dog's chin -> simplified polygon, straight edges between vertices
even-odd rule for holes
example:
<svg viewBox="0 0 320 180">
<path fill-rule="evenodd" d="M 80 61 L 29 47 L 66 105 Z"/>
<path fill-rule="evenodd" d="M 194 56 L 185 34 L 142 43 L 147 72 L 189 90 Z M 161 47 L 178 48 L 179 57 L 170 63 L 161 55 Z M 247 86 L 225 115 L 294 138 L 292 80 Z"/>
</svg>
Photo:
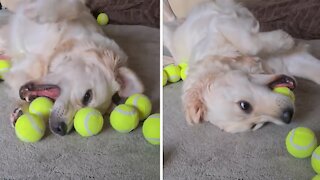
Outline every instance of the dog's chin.
<svg viewBox="0 0 320 180">
<path fill-rule="evenodd" d="M 29 82 L 22 86 L 21 87 L 19 91 L 20 98 L 25 101 L 30 102 L 36 98 L 39 97 L 45 97 L 49 98 L 54 101 L 58 98 L 61 92 L 60 87 L 56 85 L 52 84 L 38 84 L 33 82 Z"/>
</svg>

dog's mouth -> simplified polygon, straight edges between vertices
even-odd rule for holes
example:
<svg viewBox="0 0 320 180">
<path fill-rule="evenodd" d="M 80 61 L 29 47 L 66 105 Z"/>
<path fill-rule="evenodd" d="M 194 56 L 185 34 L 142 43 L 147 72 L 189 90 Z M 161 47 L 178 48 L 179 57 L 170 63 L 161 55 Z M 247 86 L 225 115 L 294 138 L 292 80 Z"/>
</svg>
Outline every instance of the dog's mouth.
<svg viewBox="0 0 320 180">
<path fill-rule="evenodd" d="M 286 87 L 290 89 L 292 92 L 296 87 L 296 81 L 292 78 L 288 76 L 284 75 L 279 75 L 281 76 L 277 76 L 273 81 L 268 84 L 269 88 L 273 90 L 274 89 L 278 87 Z"/>
<path fill-rule="evenodd" d="M 51 84 L 36 84 L 32 82 L 31 82 L 22 86 L 19 91 L 20 98 L 25 101 L 30 102 L 36 98 L 39 97 L 46 97 L 52 99 L 54 102 L 59 96 L 61 91 L 59 87 L 59 86 Z"/>
</svg>

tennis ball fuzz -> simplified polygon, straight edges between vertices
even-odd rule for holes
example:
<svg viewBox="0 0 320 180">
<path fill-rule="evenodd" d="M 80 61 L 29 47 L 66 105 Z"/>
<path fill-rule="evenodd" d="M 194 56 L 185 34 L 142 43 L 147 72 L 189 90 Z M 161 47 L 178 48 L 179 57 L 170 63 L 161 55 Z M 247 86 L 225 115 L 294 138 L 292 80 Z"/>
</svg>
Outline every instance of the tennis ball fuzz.
<svg viewBox="0 0 320 180">
<path fill-rule="evenodd" d="M 109 19 L 108 15 L 104 13 L 100 13 L 97 17 L 97 21 L 99 25 L 107 25 L 109 21 Z"/>
<path fill-rule="evenodd" d="M 160 114 L 155 114 L 151 115 L 144 121 L 142 129 L 143 135 L 148 142 L 154 145 L 159 145 L 160 143 Z"/>
<path fill-rule="evenodd" d="M 168 76 L 168 81 L 174 83 L 174 82 L 178 82 L 181 79 L 180 74 L 180 69 L 179 67 L 174 65 L 175 64 L 173 64 L 166 66 L 164 69 L 165 73 L 166 72 Z"/>
<path fill-rule="evenodd" d="M 317 140 L 313 131 L 308 128 L 303 127 L 299 127 L 290 131 L 286 138 L 286 146 L 289 153 L 293 156 L 297 158 L 305 158 L 310 156 L 315 148 L 317 147 Z"/>
<path fill-rule="evenodd" d="M 45 131 L 45 124 L 43 120 L 38 116 L 33 114 L 23 114 L 25 115 L 21 115 L 17 120 L 15 126 L 15 133 L 18 138 L 19 139 L 24 142 L 36 142 L 40 140 L 44 135 Z"/>
<path fill-rule="evenodd" d="M 142 94 L 133 94 L 126 100 L 125 104 L 130 105 L 134 107 L 138 110 L 139 118 L 140 120 L 144 120 L 145 119 L 149 116 L 151 112 L 152 106 L 150 99 L 146 96 Z"/>
<path fill-rule="evenodd" d="M 187 76 L 188 67 L 185 67 L 181 69 L 180 75 L 182 80 L 184 80 L 188 77 Z"/>
<path fill-rule="evenodd" d="M 178 68 L 182 69 L 188 67 L 188 64 L 186 63 L 181 63 L 177 65 L 180 67 Z"/>
<path fill-rule="evenodd" d="M 163 74 L 162 85 L 165 86 L 167 84 L 168 76 L 166 72 L 164 71 L 163 70 Z"/>
<path fill-rule="evenodd" d="M 277 87 L 273 89 L 273 91 L 279 94 L 281 94 L 288 97 L 294 102 L 295 102 L 295 96 L 294 94 L 289 88 L 285 87 Z"/>
<path fill-rule="evenodd" d="M 74 127 L 77 132 L 82 136 L 85 137 L 89 137 L 91 136 L 96 135 L 101 131 L 103 127 L 104 121 L 103 117 L 99 111 L 93 108 L 87 107 L 79 110 L 76 114 L 74 120 Z"/>
<path fill-rule="evenodd" d="M 113 128 L 117 131 L 123 133 L 127 133 L 131 131 L 137 127 L 139 122 L 139 115 L 137 110 L 132 106 L 124 104 L 120 104 L 122 105 L 119 105 L 111 112 L 110 117 L 110 123 Z"/>
<path fill-rule="evenodd" d="M 320 175 L 317 175 L 313 177 L 312 180 L 320 180 Z"/>
<path fill-rule="evenodd" d="M 35 114 L 42 118 L 47 119 L 48 119 L 52 109 L 53 105 L 53 104 L 52 100 L 46 97 L 38 97 L 31 102 L 29 106 L 29 111 L 31 114 Z"/>
<path fill-rule="evenodd" d="M 4 73 L 8 72 L 10 69 L 11 65 L 9 61 L 5 60 L 0 60 L 0 79 L 4 79 L 3 78 Z"/>
<path fill-rule="evenodd" d="M 313 168 L 316 173 L 320 174 L 320 146 L 316 148 L 312 154 L 311 161 L 312 168 Z"/>
</svg>

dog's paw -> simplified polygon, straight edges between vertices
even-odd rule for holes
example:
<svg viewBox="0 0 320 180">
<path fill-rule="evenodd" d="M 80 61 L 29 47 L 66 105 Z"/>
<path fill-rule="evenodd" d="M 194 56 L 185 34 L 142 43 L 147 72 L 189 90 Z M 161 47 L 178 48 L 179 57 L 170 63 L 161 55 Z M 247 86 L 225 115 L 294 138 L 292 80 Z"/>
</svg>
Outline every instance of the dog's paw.
<svg viewBox="0 0 320 180">
<path fill-rule="evenodd" d="M 10 120 L 12 127 L 15 127 L 15 124 L 18 118 L 22 115 L 23 115 L 23 111 L 21 107 L 17 107 L 19 108 L 15 108 L 13 112 L 12 112 L 10 116 Z"/>
<path fill-rule="evenodd" d="M 279 41 L 279 46 L 280 46 L 279 48 L 283 50 L 287 50 L 292 49 L 295 44 L 295 42 L 291 35 L 290 35 L 286 32 L 282 30 L 278 30 L 278 37 L 274 37 L 277 38 Z"/>
</svg>

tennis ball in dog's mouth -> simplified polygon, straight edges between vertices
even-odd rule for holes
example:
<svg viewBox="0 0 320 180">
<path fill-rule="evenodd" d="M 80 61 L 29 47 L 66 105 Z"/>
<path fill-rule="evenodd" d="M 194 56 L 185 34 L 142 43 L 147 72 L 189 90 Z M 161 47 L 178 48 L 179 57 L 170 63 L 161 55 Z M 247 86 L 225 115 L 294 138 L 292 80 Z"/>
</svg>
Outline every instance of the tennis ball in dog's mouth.
<svg viewBox="0 0 320 180">
<path fill-rule="evenodd" d="M 293 156 L 297 158 L 305 158 L 311 156 L 311 155 L 313 151 L 317 146 L 317 140 L 313 131 L 308 128 L 303 127 L 299 127 L 290 131 L 286 138 L 286 146 L 289 153 Z"/>
<path fill-rule="evenodd" d="M 178 82 L 181 79 L 180 74 L 180 67 L 176 66 L 172 64 L 167 66 L 164 69 L 165 73 L 166 72 L 168 76 L 168 81 L 174 83 L 174 82 Z"/>
<path fill-rule="evenodd" d="M 77 132 L 82 136 L 85 137 L 89 137 L 95 135 L 96 135 L 101 131 L 103 127 L 104 121 L 102 114 L 97 110 L 93 108 L 87 107 L 85 108 L 83 108 L 78 111 L 77 112 L 74 119 L 74 127 Z"/>
<path fill-rule="evenodd" d="M 159 145 L 160 143 L 160 114 L 156 113 L 158 114 L 153 114 L 151 115 L 144 121 L 142 129 L 143 135 L 148 142 L 154 145 Z"/>
<path fill-rule="evenodd" d="M 48 119 L 51 112 L 52 106 L 53 108 L 53 104 L 52 100 L 46 97 L 38 97 L 31 102 L 29 107 L 29 111 L 31 114 L 35 114 L 39 116 L 44 119 Z"/>
<path fill-rule="evenodd" d="M 21 141 L 26 142 L 36 142 L 40 140 L 44 135 L 45 131 L 45 124 L 43 120 L 38 116 L 33 114 L 23 114 L 25 115 L 21 115 L 17 120 L 15 124 L 15 131 L 16 135 Z"/>
<path fill-rule="evenodd" d="M 142 94 L 133 94 L 126 100 L 125 104 L 130 105 L 136 108 L 138 112 L 140 121 L 145 119 L 150 115 L 152 107 L 152 104 L 149 98 L 146 96 Z"/>
<path fill-rule="evenodd" d="M 277 87 L 273 89 L 273 91 L 279 94 L 281 94 L 288 97 L 294 102 L 295 102 L 295 96 L 294 94 L 289 88 L 285 87 Z"/>
<path fill-rule="evenodd" d="M 108 15 L 104 13 L 100 13 L 97 17 L 97 21 L 99 25 L 107 25 L 109 21 L 109 19 Z"/>
<path fill-rule="evenodd" d="M 131 131 L 137 127 L 139 122 L 139 116 L 138 112 L 135 107 L 134 107 L 130 105 L 122 104 L 120 105 L 119 105 L 111 112 L 110 117 L 110 123 L 113 128 L 117 131 L 123 133 L 127 133 Z"/>
<path fill-rule="evenodd" d="M 4 79 L 3 78 L 4 73 L 8 72 L 10 69 L 11 65 L 9 61 L 0 59 L 0 79 Z"/>
</svg>

